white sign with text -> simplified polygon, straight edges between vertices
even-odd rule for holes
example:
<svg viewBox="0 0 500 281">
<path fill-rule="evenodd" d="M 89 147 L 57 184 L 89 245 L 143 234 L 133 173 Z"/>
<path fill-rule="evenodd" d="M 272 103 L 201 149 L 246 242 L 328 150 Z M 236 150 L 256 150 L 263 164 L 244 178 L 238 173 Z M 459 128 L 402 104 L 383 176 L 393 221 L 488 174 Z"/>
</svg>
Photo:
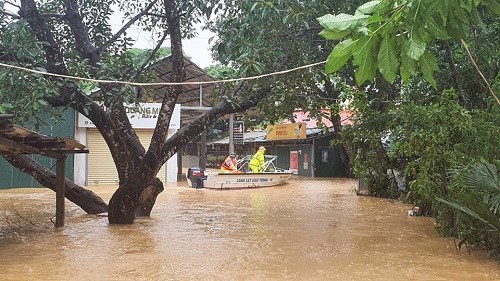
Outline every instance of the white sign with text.
<svg viewBox="0 0 500 281">
<path fill-rule="evenodd" d="M 131 124 L 133 128 L 140 129 L 150 129 L 155 128 L 161 107 L 161 103 L 141 103 L 137 105 L 135 104 L 125 105 L 126 112 Z M 180 104 L 176 104 L 169 125 L 169 129 L 180 129 L 180 117 L 181 115 L 180 110 Z M 83 127 L 93 128 L 96 126 L 88 118 L 79 113 L 77 119 L 77 127 Z"/>
</svg>

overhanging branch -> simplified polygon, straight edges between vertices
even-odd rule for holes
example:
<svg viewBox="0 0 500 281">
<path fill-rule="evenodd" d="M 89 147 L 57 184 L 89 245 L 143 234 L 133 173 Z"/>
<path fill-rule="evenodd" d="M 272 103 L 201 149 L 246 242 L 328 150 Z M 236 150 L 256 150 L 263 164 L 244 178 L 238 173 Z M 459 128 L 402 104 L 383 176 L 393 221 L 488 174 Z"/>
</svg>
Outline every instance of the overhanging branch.
<svg viewBox="0 0 500 281">
<path fill-rule="evenodd" d="M 168 32 L 165 32 L 162 37 L 157 44 L 153 50 L 148 58 L 144 62 L 140 67 L 137 72 L 135 76 L 135 78 L 136 78 L 142 74 L 142 73 L 153 59 L 158 51 L 161 47 L 164 42 L 167 38 L 169 34 Z"/>
<path fill-rule="evenodd" d="M 131 19 L 114 35 L 106 42 L 98 48 L 98 51 L 101 52 L 106 49 L 118 39 L 121 35 L 125 33 L 127 29 L 143 16 L 148 14 L 148 11 L 155 5 L 158 0 L 153 0 L 145 9 L 145 10 L 135 16 Z"/>
</svg>

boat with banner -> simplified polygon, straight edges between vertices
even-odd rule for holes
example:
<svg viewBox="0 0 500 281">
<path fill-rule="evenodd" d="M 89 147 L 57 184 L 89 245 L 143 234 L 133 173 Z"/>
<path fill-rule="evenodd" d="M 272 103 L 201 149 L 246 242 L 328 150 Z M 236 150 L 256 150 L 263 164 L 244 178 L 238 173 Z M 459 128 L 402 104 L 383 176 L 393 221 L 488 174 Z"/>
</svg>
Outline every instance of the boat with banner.
<svg viewBox="0 0 500 281">
<path fill-rule="evenodd" d="M 249 155 L 237 161 L 238 170 L 230 173 L 212 172 L 206 172 L 199 187 L 215 189 L 237 189 L 248 188 L 267 187 L 281 185 L 287 183 L 293 173 L 289 170 L 283 169 L 275 167 L 274 161 L 278 158 L 274 155 L 265 155 L 264 171 L 260 173 L 252 173 L 248 167 L 248 163 L 253 155 Z M 189 185 L 192 186 L 190 181 L 188 180 Z"/>
</svg>

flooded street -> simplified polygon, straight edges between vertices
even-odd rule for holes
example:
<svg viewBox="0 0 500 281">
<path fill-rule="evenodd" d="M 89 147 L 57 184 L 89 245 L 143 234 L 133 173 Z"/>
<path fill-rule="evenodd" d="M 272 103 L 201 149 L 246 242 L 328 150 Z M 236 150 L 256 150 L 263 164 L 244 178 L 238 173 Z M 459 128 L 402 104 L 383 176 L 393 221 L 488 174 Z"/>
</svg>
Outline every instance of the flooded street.
<svg viewBox="0 0 500 281">
<path fill-rule="evenodd" d="M 500 266 L 484 253 L 473 252 L 470 256 L 464 248 L 461 254 L 455 250 L 453 239 L 438 237 L 432 218 L 406 216 L 411 206 L 382 199 L 357 196 L 352 191 L 357 183 L 352 179 L 317 180 L 292 178 L 288 185 L 268 188 L 224 191 L 188 188 L 185 182 L 178 184 L 183 186 L 167 186 L 159 196 L 150 218 L 137 219 L 135 224 L 123 226 L 108 225 L 107 218 L 87 214 L 67 200 L 66 225 L 62 230 L 51 227 L 49 218 L 55 215 L 55 193 L 44 189 L 17 189 L 0 191 L 0 280 L 500 280 Z M 16 229 L 16 222 L 19 218 L 14 212 L 47 226 Z M 114 188 L 99 186 L 91 189 L 108 202 Z"/>
</svg>

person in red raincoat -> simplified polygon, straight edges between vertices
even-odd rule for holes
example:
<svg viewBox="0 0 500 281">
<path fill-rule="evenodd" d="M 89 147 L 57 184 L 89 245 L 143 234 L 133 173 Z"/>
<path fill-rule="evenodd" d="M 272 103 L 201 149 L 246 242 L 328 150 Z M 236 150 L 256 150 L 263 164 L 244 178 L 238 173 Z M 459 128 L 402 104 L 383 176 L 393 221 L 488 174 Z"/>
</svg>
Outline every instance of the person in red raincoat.
<svg viewBox="0 0 500 281">
<path fill-rule="evenodd" d="M 231 153 L 224 161 L 221 165 L 220 172 L 223 173 L 230 173 L 236 171 L 237 171 L 237 162 L 236 155 L 233 153 Z"/>
</svg>

